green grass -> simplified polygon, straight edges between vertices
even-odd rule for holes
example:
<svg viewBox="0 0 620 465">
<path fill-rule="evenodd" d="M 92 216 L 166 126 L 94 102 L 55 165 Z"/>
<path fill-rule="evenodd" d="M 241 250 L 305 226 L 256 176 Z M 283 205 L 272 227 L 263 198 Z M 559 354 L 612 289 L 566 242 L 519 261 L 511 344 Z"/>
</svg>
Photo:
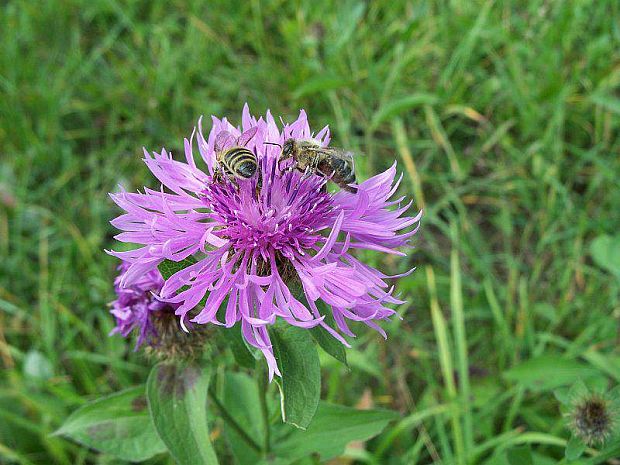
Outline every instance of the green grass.
<svg viewBox="0 0 620 465">
<path fill-rule="evenodd" d="M 521 444 L 531 444 L 538 465 L 560 461 L 568 434 L 551 391 L 580 377 L 610 385 L 620 382 L 619 332 L 620 280 L 591 258 L 591 242 L 602 234 L 617 234 L 620 226 L 620 8 L 617 0 L 543 1 L 298 2 L 160 1 L 7 1 L 0 10 L 0 426 L 0 463 L 43 464 L 118 463 L 59 437 L 50 436 L 71 411 L 89 399 L 145 380 L 149 363 L 119 337 L 106 337 L 113 324 L 107 312 L 116 262 L 102 251 L 113 244 L 109 220 L 118 213 L 106 195 L 120 183 L 129 189 L 155 184 L 140 160 L 142 146 L 179 152 L 199 115 L 224 114 L 235 120 L 246 100 L 255 114 L 271 109 L 289 119 L 304 107 L 314 128 L 330 123 L 336 145 L 349 147 L 364 155 L 360 170 L 363 179 L 397 161 L 405 176 L 400 192 L 412 196 L 425 213 L 415 252 L 406 260 L 385 259 L 379 266 L 392 273 L 417 265 L 419 270 L 397 284 L 409 304 L 401 308 L 403 319 L 387 325 L 389 341 L 362 327 L 350 355 L 351 372 L 327 361 L 323 366 L 324 398 L 354 406 L 368 389 L 376 405 L 399 410 L 404 416 L 361 450 L 351 448 L 346 454 L 368 464 L 505 464 L 504 451 Z M 215 447 L 226 449 L 220 437 Z"/>
</svg>

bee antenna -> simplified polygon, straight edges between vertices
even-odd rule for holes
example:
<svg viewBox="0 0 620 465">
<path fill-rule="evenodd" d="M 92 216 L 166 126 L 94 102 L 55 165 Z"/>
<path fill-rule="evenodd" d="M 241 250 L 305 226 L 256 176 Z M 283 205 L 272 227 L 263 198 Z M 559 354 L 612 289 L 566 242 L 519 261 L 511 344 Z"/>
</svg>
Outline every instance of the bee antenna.
<svg viewBox="0 0 620 465">
<path fill-rule="evenodd" d="M 268 142 L 264 142 L 265 145 L 274 145 L 279 147 L 282 148 L 282 145 L 278 143 Z"/>
</svg>

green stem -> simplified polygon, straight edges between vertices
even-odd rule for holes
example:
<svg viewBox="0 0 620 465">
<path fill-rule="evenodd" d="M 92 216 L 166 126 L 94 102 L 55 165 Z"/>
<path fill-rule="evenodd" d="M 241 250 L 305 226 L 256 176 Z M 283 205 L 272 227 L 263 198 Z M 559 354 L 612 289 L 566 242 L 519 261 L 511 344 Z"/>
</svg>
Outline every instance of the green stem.
<svg viewBox="0 0 620 465">
<path fill-rule="evenodd" d="M 229 413 L 221 402 L 216 395 L 213 389 L 209 388 L 208 393 L 211 400 L 216 406 L 225 422 L 236 431 L 239 436 L 253 449 L 258 452 L 261 452 L 261 448 L 243 429 Z"/>
<path fill-rule="evenodd" d="M 264 437 L 263 448 L 263 455 L 266 457 L 270 450 L 270 424 L 267 403 L 267 391 L 268 387 L 267 374 L 264 370 L 257 370 L 258 376 L 257 380 L 259 389 L 259 396 L 261 412 L 263 420 Z"/>
<path fill-rule="evenodd" d="M 617 458 L 620 454 L 620 445 L 613 448 L 606 450 L 595 456 L 588 459 L 583 462 L 586 465 L 594 465 L 599 464 L 608 460 L 609 459 Z"/>
</svg>

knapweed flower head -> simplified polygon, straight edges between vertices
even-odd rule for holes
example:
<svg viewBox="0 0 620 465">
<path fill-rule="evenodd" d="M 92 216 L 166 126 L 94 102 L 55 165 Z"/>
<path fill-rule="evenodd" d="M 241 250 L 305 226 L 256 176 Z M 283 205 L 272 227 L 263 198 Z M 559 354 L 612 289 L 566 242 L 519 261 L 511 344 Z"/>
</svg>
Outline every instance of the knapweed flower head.
<svg viewBox="0 0 620 465">
<path fill-rule="evenodd" d="M 580 382 L 571 394 L 570 401 L 570 406 L 567 414 L 569 426 L 573 434 L 587 445 L 603 444 L 610 436 L 618 432 L 620 416 L 620 405 L 618 397 L 620 390 L 616 389 L 608 393 L 593 392 L 588 389 Z"/>
<path fill-rule="evenodd" d="M 117 324 L 110 334 L 119 334 L 127 338 L 131 333 L 136 333 L 136 342 L 134 350 L 138 350 L 141 346 L 145 346 L 147 354 L 155 356 L 159 359 L 168 360 L 174 360 L 194 358 L 203 351 L 205 332 L 199 329 L 186 334 L 178 330 L 178 319 L 175 314 L 178 304 L 161 301 L 158 297 L 164 284 L 164 280 L 157 269 L 153 269 L 140 276 L 129 285 L 125 286 L 120 285 L 130 265 L 126 262 L 122 262 L 119 268 L 119 275 L 115 278 L 114 286 L 117 297 L 112 303 L 110 311 Z"/>
<path fill-rule="evenodd" d="M 327 191 L 325 178 L 309 172 L 303 173 L 290 167 L 292 160 L 280 164 L 281 147 L 288 138 L 313 139 L 325 147 L 331 138 L 327 126 L 313 135 L 303 110 L 294 123 L 278 125 L 270 113 L 258 119 L 251 115 L 246 104 L 243 111 L 241 129 L 232 125 L 225 119 L 212 118 L 212 128 L 207 137 L 203 136 L 201 121 L 191 137 L 185 140 L 184 160 L 175 159 L 166 150 L 150 154 L 145 150 L 145 163 L 162 185 L 157 191 L 147 188 L 141 193 L 120 192 L 112 195 L 113 200 L 126 212 L 111 222 L 122 232 L 115 237 L 120 241 L 140 244 L 139 249 L 111 253 L 130 264 L 120 283 L 124 287 L 133 285 L 164 260 L 181 261 L 189 257 L 196 259 L 195 263 L 177 272 L 165 281 L 158 296 L 161 301 L 177 305 L 175 312 L 185 330 L 187 321 L 200 325 L 212 324 L 231 327 L 240 323 L 243 336 L 249 344 L 261 350 L 268 362 L 270 378 L 279 373 L 268 330 L 278 319 L 299 327 L 308 328 L 321 325 L 343 344 L 348 345 L 342 335 L 354 336 L 348 321 L 362 322 L 386 335 L 377 322 L 388 319 L 396 313 L 387 305 L 404 303 L 394 296 L 386 275 L 356 258 L 355 250 L 364 249 L 403 256 L 402 250 L 416 231 L 421 215 L 407 216 L 410 204 L 403 204 L 403 198 L 392 199 L 400 180 L 395 180 L 396 166 L 359 184 L 356 193 L 342 191 L 332 194 Z M 258 166 L 255 175 L 247 179 L 222 176 L 215 149 L 216 141 L 224 139 L 224 130 L 256 155 Z M 326 324 L 325 308 L 329 308 L 336 327 Z M 201 158 L 194 157 L 194 144 Z"/>
<path fill-rule="evenodd" d="M 162 288 L 164 281 L 157 269 L 152 269 L 136 279 L 128 286 L 121 286 L 122 277 L 130 266 L 128 262 L 123 262 L 118 267 L 119 273 L 114 282 L 114 287 L 117 297 L 112 303 L 110 311 L 116 321 L 116 326 L 110 334 L 120 334 L 124 337 L 128 337 L 133 331 L 137 332 L 136 350 L 144 343 L 150 343 L 157 335 L 153 320 L 155 316 L 154 313 L 171 309 L 170 305 L 155 298 Z"/>
</svg>

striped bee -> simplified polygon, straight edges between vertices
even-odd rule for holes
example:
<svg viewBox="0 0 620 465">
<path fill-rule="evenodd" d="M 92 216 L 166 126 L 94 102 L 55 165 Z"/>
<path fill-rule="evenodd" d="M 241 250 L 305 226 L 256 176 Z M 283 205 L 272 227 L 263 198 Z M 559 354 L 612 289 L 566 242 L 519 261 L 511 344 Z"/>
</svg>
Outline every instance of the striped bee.
<svg viewBox="0 0 620 465">
<path fill-rule="evenodd" d="M 356 182 L 353 154 L 352 152 L 335 148 L 324 147 L 314 140 L 297 139 L 289 138 L 283 143 L 280 161 L 292 158 L 295 162 L 295 166 L 298 170 L 303 172 L 307 170 L 312 173 L 329 178 L 342 189 L 353 193 L 357 192 L 357 187 L 350 185 Z"/>
<path fill-rule="evenodd" d="M 216 161 L 220 170 L 230 178 L 245 179 L 249 179 L 253 177 L 258 168 L 257 158 L 256 154 L 245 147 L 257 132 L 258 128 L 254 127 L 246 131 L 236 139 L 229 131 L 221 131 L 217 136 L 214 144 L 214 148 L 216 153 Z M 219 179 L 218 171 L 215 177 Z"/>
</svg>

